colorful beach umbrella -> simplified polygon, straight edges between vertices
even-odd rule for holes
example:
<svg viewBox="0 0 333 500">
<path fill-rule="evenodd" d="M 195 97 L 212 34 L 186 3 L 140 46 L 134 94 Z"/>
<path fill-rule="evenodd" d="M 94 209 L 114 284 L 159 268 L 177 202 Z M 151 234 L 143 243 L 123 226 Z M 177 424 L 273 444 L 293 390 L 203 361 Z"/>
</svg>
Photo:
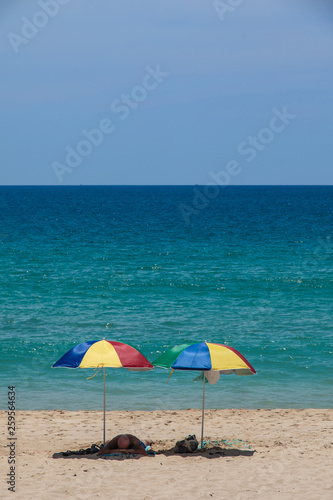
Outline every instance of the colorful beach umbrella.
<svg viewBox="0 0 333 500">
<path fill-rule="evenodd" d="M 105 367 L 120 368 L 125 368 L 132 371 L 147 371 L 153 369 L 152 364 L 135 348 L 127 344 L 115 341 L 104 340 L 88 341 L 77 345 L 64 354 L 52 367 L 81 368 L 103 368 L 104 390 L 104 418 L 103 442 L 105 445 Z"/>
<path fill-rule="evenodd" d="M 174 370 L 196 370 L 202 372 L 203 386 L 202 420 L 201 439 L 201 449 L 203 446 L 204 413 L 205 399 L 205 384 L 206 378 L 212 386 L 218 381 L 221 373 L 222 374 L 251 375 L 257 373 L 246 359 L 235 349 L 226 345 L 214 343 L 202 342 L 204 343 L 184 344 L 176 346 L 164 353 L 153 362 L 153 366 L 173 369 L 170 376 Z"/>
</svg>

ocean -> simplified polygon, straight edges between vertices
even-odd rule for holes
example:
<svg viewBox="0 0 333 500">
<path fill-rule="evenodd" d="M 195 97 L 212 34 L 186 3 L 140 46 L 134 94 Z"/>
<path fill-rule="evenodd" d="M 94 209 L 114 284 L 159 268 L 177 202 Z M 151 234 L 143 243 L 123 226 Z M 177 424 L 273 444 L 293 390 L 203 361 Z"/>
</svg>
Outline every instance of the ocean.
<svg viewBox="0 0 333 500">
<path fill-rule="evenodd" d="M 230 186 L 223 188 L 196 186 L 9 186 L 0 188 L 0 257 L 1 279 L 0 337 L 1 355 L 1 409 L 7 409 L 7 386 L 16 386 L 16 409 L 77 409 L 94 410 L 103 408 L 103 372 L 88 380 L 94 370 L 50 368 L 73 345 L 89 340 L 109 339 L 128 343 L 137 348 L 151 361 L 172 346 L 183 343 L 209 341 L 230 345 L 242 353 L 257 371 L 256 376 L 222 376 L 217 384 L 206 387 L 206 408 L 333 408 L 333 344 L 332 339 L 333 299 L 333 186 Z M 106 404 L 108 410 L 142 410 L 200 408 L 202 403 L 202 383 L 193 380 L 198 373 L 176 371 L 168 381 L 169 371 L 161 369 L 136 374 L 123 369 L 106 368 Z"/>
</svg>

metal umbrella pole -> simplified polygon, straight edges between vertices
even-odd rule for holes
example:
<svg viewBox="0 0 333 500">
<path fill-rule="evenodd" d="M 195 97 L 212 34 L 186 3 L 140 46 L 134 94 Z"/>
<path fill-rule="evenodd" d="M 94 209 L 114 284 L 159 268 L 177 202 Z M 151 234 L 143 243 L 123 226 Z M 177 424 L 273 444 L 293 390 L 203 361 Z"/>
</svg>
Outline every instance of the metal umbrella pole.
<svg viewBox="0 0 333 500">
<path fill-rule="evenodd" d="M 103 445 L 105 445 L 105 412 L 106 408 L 105 391 L 105 365 L 103 368 L 104 387 L 104 417 L 103 434 Z"/>
<path fill-rule="evenodd" d="M 205 398 L 205 373 L 203 370 L 203 396 L 202 413 L 202 421 L 201 438 L 201 450 L 203 447 L 203 438 L 204 420 L 204 416 Z"/>
</svg>

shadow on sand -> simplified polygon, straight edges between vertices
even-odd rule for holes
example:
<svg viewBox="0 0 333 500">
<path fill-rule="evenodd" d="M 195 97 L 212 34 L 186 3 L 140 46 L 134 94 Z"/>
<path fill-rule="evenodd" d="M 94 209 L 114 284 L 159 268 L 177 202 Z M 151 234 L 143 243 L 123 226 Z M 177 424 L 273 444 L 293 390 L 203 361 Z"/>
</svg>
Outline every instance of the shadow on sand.
<svg viewBox="0 0 333 500">
<path fill-rule="evenodd" d="M 217 446 L 209 448 L 205 448 L 202 450 L 198 450 L 192 453 L 175 453 L 173 448 L 168 449 L 164 450 L 160 450 L 155 454 L 160 455 L 162 454 L 166 456 L 180 456 L 184 458 L 189 457 L 198 457 L 209 458 L 230 457 L 245 456 L 252 457 L 256 450 L 244 450 L 236 448 L 224 448 Z"/>
<path fill-rule="evenodd" d="M 159 449 L 148 455 L 148 457 L 156 457 L 162 455 L 167 457 L 171 456 L 175 456 L 183 458 L 198 457 L 206 458 L 208 459 L 224 457 L 240 457 L 238 456 L 251 457 L 255 452 L 255 450 L 244 450 L 236 448 L 224 448 L 217 446 L 216 446 L 205 449 L 196 451 L 192 453 L 175 453 L 173 447 L 168 449 Z M 79 454 L 79 452 L 71 454 L 65 454 L 61 452 L 59 453 L 54 453 L 52 458 L 59 459 L 59 458 L 66 459 L 87 459 L 94 460 L 103 458 L 105 460 L 115 459 L 116 460 L 147 458 L 142 455 L 130 453 L 117 453 L 112 455 L 102 456 L 98 456 L 96 453 L 92 454 Z"/>
</svg>

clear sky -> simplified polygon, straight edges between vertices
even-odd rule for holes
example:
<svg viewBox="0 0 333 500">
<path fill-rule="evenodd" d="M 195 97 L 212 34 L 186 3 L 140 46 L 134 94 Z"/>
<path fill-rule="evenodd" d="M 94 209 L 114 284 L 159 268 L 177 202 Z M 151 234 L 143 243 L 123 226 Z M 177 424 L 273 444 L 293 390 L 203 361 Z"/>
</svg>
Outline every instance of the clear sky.
<svg viewBox="0 0 333 500">
<path fill-rule="evenodd" d="M 61 185 L 96 184 L 208 184 L 227 175 L 231 184 L 333 184 L 333 3 L 328 0 L 131 0 L 0 0 L 0 32 L 1 76 L 0 83 L 1 161 L 0 184 Z"/>
</svg>

